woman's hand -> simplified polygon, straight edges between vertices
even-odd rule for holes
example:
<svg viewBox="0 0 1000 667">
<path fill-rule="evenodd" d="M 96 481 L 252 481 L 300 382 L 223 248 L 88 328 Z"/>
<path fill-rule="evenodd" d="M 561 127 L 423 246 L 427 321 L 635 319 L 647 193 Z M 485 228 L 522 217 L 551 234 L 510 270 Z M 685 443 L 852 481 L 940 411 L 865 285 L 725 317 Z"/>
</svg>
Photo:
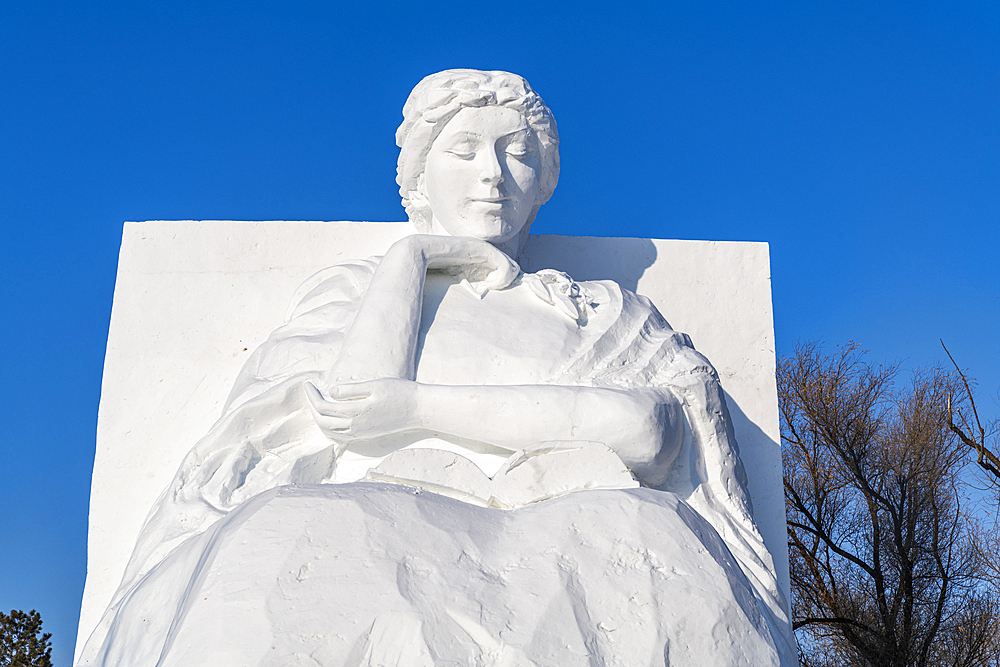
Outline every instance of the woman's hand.
<svg viewBox="0 0 1000 667">
<path fill-rule="evenodd" d="M 343 442 L 360 441 L 374 441 L 385 436 L 413 431 L 422 426 L 418 409 L 418 396 L 421 385 L 411 380 L 387 378 L 368 381 L 337 384 L 328 389 L 325 396 L 314 384 L 306 383 L 305 388 L 306 394 L 312 406 L 317 425 L 331 439 Z"/>
<path fill-rule="evenodd" d="M 490 243 L 473 237 L 460 237 L 439 235 L 417 234 L 404 238 L 395 244 L 386 255 L 403 254 L 423 259 L 425 270 L 439 270 L 468 281 L 476 291 L 483 294 L 490 289 L 499 290 L 508 287 L 521 272 L 516 262 Z"/>
<path fill-rule="evenodd" d="M 481 297 L 490 289 L 499 290 L 507 287 L 518 277 L 520 270 L 516 263 L 501 251 L 487 242 L 474 238 L 431 235 L 411 235 L 393 244 L 380 262 L 353 322 L 346 335 L 337 361 L 329 371 L 331 376 L 342 381 L 365 381 L 375 378 L 414 378 L 425 276 L 428 270 L 446 271 L 467 282 L 470 288 Z"/>
</svg>

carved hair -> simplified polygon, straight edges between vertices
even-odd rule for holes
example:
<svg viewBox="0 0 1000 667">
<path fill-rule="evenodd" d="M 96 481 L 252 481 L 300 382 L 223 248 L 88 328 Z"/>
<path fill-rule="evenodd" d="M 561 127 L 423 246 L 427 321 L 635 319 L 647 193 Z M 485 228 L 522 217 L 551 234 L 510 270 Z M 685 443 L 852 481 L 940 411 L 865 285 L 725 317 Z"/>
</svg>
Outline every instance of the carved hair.
<svg viewBox="0 0 1000 667">
<path fill-rule="evenodd" d="M 426 159 L 432 144 L 450 119 L 465 107 L 501 106 L 513 109 L 522 114 L 537 139 L 540 152 L 541 170 L 539 195 L 522 233 L 526 233 L 539 207 L 550 198 L 557 184 L 559 171 L 558 134 L 555 120 L 548 108 L 523 77 L 508 72 L 453 69 L 430 75 L 421 80 L 410 94 L 403 108 L 404 119 L 396 133 L 396 142 L 400 149 L 397 167 L 397 181 L 408 218 L 418 231 L 426 233 L 431 230 L 431 212 L 424 185 Z"/>
</svg>

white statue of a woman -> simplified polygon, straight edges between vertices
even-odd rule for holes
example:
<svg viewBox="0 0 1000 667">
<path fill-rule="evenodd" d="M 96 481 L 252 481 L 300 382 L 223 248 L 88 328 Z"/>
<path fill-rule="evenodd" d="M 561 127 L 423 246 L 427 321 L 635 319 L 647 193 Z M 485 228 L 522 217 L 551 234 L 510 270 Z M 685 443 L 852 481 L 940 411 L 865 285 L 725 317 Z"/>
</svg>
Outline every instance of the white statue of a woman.
<svg viewBox="0 0 1000 667">
<path fill-rule="evenodd" d="M 664 622 L 644 639 L 662 660 L 659 664 L 684 664 L 679 639 L 699 646 L 693 634 L 717 633 L 713 646 L 730 643 L 698 664 L 732 664 L 730 656 L 750 651 L 746 664 L 774 664 L 788 657 L 787 624 L 768 558 L 756 530 L 721 387 L 710 364 L 646 300 L 608 281 L 577 283 L 561 272 L 521 273 L 517 258 L 540 206 L 551 196 L 559 176 L 558 138 L 552 113 L 522 77 L 502 72 L 451 70 L 424 78 L 405 103 L 397 181 L 415 233 L 392 245 L 383 257 L 332 266 L 305 282 L 293 299 L 289 317 L 248 360 L 214 429 L 193 448 L 147 519 L 118 593 L 82 654 L 82 664 L 636 664 L 634 649 L 587 638 L 609 632 L 597 616 L 618 604 L 590 599 L 563 610 L 583 639 L 562 638 L 565 618 L 529 619 L 515 583 L 476 592 L 474 583 L 400 584 L 422 552 L 414 552 L 412 502 L 428 503 L 457 521 L 516 521 L 574 525 L 565 513 L 626 498 L 631 510 L 653 512 L 673 545 L 649 557 L 666 568 L 692 555 L 716 567 L 716 577 L 728 581 L 713 623 L 731 625 L 726 631 L 698 628 L 698 613 L 674 624 Z M 272 538 L 257 551 L 287 544 L 300 528 L 290 526 L 333 512 L 309 538 L 310 550 L 326 540 L 343 547 L 358 527 L 334 512 L 343 502 L 388 502 L 407 527 L 397 545 L 379 517 L 362 521 L 368 537 L 361 551 L 390 552 L 393 597 L 368 581 L 362 596 L 329 601 L 347 593 L 310 587 L 325 602 L 303 598 L 280 613 L 269 591 L 268 565 L 251 565 L 219 545 L 246 541 L 256 525 Z M 327 610 L 350 608 L 353 621 L 316 633 L 311 659 L 282 657 L 252 645 L 267 629 L 279 638 Z M 564 550 L 553 568 L 570 573 L 559 589 L 588 588 L 583 566 Z M 673 599 L 697 602 L 695 579 L 658 585 L 667 606 Z M 530 536 L 492 557 L 529 560 L 537 556 Z M 197 633 L 255 638 L 221 650 Z M 594 527 L 594 541 L 627 542 L 614 525 Z M 359 578 L 358 565 L 346 562 L 327 574 L 340 582 Z M 218 607 L 207 580 L 222 589 L 246 591 Z M 267 623 L 257 624 L 235 608 L 267 608 Z M 545 623 L 561 638 L 552 645 L 536 638 Z M 429 582 L 449 559 L 430 557 Z M 424 498 L 413 502 L 412 488 L 424 489 Z M 533 640 L 517 639 L 530 626 Z"/>
</svg>

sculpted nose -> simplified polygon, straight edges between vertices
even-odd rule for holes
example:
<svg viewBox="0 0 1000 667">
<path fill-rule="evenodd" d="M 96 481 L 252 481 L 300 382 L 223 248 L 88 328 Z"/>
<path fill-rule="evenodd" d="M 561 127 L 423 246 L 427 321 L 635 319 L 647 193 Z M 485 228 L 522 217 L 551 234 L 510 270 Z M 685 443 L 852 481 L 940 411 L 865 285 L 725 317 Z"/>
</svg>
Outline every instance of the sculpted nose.
<svg viewBox="0 0 1000 667">
<path fill-rule="evenodd" d="M 483 158 L 480 167 L 480 179 L 483 183 L 495 185 L 499 184 L 502 180 L 503 174 L 501 165 L 496 150 L 484 150 L 481 154 Z"/>
</svg>

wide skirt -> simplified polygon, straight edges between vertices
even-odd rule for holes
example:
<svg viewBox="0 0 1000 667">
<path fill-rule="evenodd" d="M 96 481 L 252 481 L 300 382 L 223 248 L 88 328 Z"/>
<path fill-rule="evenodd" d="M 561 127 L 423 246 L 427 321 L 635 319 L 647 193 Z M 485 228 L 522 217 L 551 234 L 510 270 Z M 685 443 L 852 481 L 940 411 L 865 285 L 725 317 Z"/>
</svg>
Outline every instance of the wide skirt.
<svg viewBox="0 0 1000 667">
<path fill-rule="evenodd" d="M 716 531 L 676 495 L 648 489 L 582 491 L 508 511 L 480 507 L 425 491 L 382 483 L 279 487 L 255 497 L 182 546 L 149 572 L 118 605 L 93 665 L 133 667 L 249 666 L 374 667 L 486 666 L 593 667 L 656 665 L 778 665 L 779 659 L 762 602 Z"/>
</svg>

